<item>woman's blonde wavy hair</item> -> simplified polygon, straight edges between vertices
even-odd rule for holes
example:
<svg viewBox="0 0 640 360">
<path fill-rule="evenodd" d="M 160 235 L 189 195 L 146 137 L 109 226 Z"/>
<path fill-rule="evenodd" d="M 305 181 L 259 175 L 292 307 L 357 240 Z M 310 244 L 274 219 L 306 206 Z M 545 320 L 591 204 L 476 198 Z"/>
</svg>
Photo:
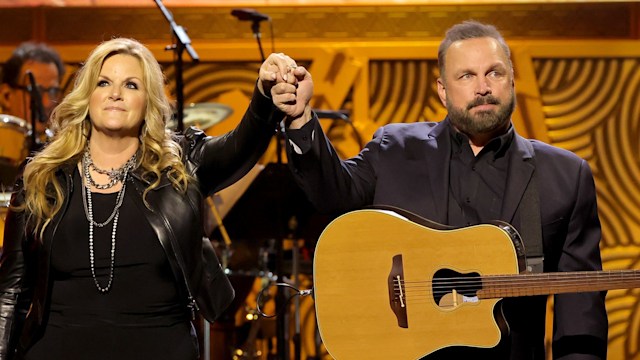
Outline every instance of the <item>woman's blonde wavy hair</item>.
<svg viewBox="0 0 640 360">
<path fill-rule="evenodd" d="M 150 51 L 138 41 L 126 38 L 115 38 L 101 44 L 94 49 L 76 76 L 73 89 L 54 110 L 50 119 L 55 135 L 48 145 L 27 163 L 24 172 L 25 203 L 21 208 L 27 210 L 29 222 L 33 227 L 34 233 L 42 233 L 51 220 L 61 208 L 64 201 L 65 191 L 56 177 L 56 172 L 66 166 L 73 166 L 80 161 L 91 133 L 91 123 L 89 117 L 89 109 L 90 97 L 97 85 L 100 72 L 104 61 L 115 54 L 124 54 L 132 56 L 139 60 L 143 70 L 143 82 L 147 91 L 146 112 L 139 136 L 140 142 L 140 152 L 136 166 L 142 169 L 143 177 L 150 182 L 144 193 L 145 199 L 148 192 L 159 185 L 162 172 L 166 171 L 169 180 L 177 191 L 185 192 L 190 178 L 181 159 L 181 150 L 179 144 L 172 140 L 171 133 L 165 126 L 172 115 L 171 107 L 164 90 L 164 76 L 160 66 Z"/>
</svg>

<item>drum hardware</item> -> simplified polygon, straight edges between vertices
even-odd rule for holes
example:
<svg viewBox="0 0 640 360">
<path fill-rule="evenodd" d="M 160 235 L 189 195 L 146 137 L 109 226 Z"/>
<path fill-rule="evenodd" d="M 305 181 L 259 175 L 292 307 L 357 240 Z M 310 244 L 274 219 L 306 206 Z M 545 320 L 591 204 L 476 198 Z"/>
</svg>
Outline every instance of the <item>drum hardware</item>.
<svg viewBox="0 0 640 360">
<path fill-rule="evenodd" d="M 20 164 L 22 163 L 29 153 L 30 136 L 32 132 L 31 126 L 24 120 L 12 115 L 0 114 L 0 186 L 4 186 L 5 189 L 11 189 L 18 173 Z"/>
<path fill-rule="evenodd" d="M 248 335 L 242 346 L 234 350 L 232 356 L 233 360 L 259 359 L 263 355 L 262 351 L 256 344 L 263 320 L 255 309 L 248 309 L 245 318 L 251 325 Z"/>
<path fill-rule="evenodd" d="M 0 192 L 0 253 L 3 245 L 4 233 L 5 221 L 7 212 L 10 204 L 10 200 L 11 194 L 10 192 L 4 192 L 4 189 L 0 189 L 3 192 Z"/>
<path fill-rule="evenodd" d="M 228 262 L 231 255 L 231 241 L 218 210 L 216 206 L 213 201 L 212 197 L 207 197 L 206 201 L 209 206 L 215 219 L 221 234 L 224 241 L 224 248 L 222 251 L 221 262 L 222 267 L 226 272 L 229 266 Z"/>
<path fill-rule="evenodd" d="M 273 241 L 268 241 L 268 246 L 258 246 L 258 254 L 254 254 L 241 240 L 237 245 L 235 250 L 231 239 L 224 224 L 219 210 L 212 197 L 207 197 L 206 201 L 216 222 L 216 228 L 219 232 L 223 240 L 222 245 L 214 246 L 220 258 L 221 264 L 227 276 L 236 276 L 234 275 L 259 277 L 272 279 L 274 275 L 269 269 L 269 264 L 272 259 L 271 255 L 275 252 Z M 240 264 L 234 262 L 234 250 L 238 251 L 237 253 L 240 259 Z M 249 262 L 258 265 L 254 267 L 246 266 Z"/>
<path fill-rule="evenodd" d="M 231 203 L 228 196 L 213 199 L 227 234 L 223 235 L 221 229 L 216 227 L 209 238 L 219 239 L 219 249 L 224 249 L 223 238 L 227 236 L 232 239 L 231 256 L 228 262 L 228 273 L 232 282 L 240 280 L 242 275 L 253 274 L 257 284 L 264 275 L 270 282 L 287 282 L 294 284 L 293 272 L 303 277 L 311 274 L 311 258 L 316 241 L 324 227 L 332 220 L 330 216 L 320 215 L 310 203 L 294 181 L 286 164 L 267 163 L 253 178 L 226 212 L 224 207 Z M 295 355 L 300 353 L 300 335 L 294 335 L 300 327 L 296 322 L 303 322 L 299 315 L 294 315 L 293 301 L 287 306 L 286 289 L 272 287 L 273 291 L 268 305 L 289 309 L 276 318 L 261 320 L 259 337 L 271 335 L 269 345 L 273 346 L 273 354 L 262 347 L 262 359 L 275 354 L 278 359 L 294 359 L 289 344 L 296 344 Z M 257 300 L 251 295 L 247 294 L 247 298 L 242 301 L 253 302 Z M 244 334 L 251 330 L 246 328 L 235 328 Z M 283 353 L 281 347 L 286 347 L 286 353 Z M 241 341 L 234 344 L 240 348 Z M 242 296 L 236 293 L 237 299 Z M 225 356 L 230 356 L 231 350 Z"/>
<path fill-rule="evenodd" d="M 0 114 L 0 138 L 2 138 L 2 142 L 0 142 L 0 158 L 5 159 L 17 166 L 25 159 L 28 153 L 29 136 L 32 135 L 31 126 L 24 120 L 12 115 Z"/>
<path fill-rule="evenodd" d="M 225 246 L 222 251 L 221 262 L 222 268 L 226 270 L 228 267 L 228 261 L 231 255 L 231 241 L 225 228 L 221 218 L 217 209 L 211 197 L 207 197 L 206 201 L 210 208 L 212 213 L 223 236 Z M 203 336 L 205 340 L 203 345 L 204 349 L 204 353 L 205 359 L 211 359 L 211 345 L 210 341 L 211 337 L 211 324 L 205 319 L 203 319 Z"/>
</svg>

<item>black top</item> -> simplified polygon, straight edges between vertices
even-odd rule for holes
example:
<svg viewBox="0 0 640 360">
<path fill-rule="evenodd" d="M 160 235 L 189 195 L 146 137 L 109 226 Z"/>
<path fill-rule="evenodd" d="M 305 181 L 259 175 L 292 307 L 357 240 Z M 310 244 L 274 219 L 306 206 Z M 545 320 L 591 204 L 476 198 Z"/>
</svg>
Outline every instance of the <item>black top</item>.
<svg viewBox="0 0 640 360">
<path fill-rule="evenodd" d="M 126 189 L 117 225 L 114 276 L 111 290 L 105 294 L 98 292 L 91 273 L 89 255 L 89 225 L 85 214 L 82 197 L 83 187 L 78 186 L 72 194 L 69 210 L 60 224 L 53 243 L 51 263 L 52 284 L 51 309 L 44 336 L 27 353 L 26 359 L 87 358 L 98 359 L 139 359 L 145 357 L 156 359 L 195 359 L 197 355 L 191 335 L 191 327 L 166 255 L 153 230 L 132 200 L 132 188 Z M 111 243 L 113 220 L 103 227 L 94 226 L 94 250 L 96 274 L 101 287 L 106 287 L 109 277 Z M 92 193 L 94 220 L 103 223 L 114 210 L 117 193 L 106 194 Z M 81 184 L 80 175 L 74 172 L 74 183 Z"/>
<path fill-rule="evenodd" d="M 450 127 L 452 140 L 450 174 L 448 224 L 455 226 L 467 226 L 499 219 L 501 214 L 503 198 L 505 192 L 509 158 L 509 149 L 513 139 L 514 133 L 512 125 L 508 132 L 491 140 L 478 154 L 474 155 L 467 136 Z"/>
</svg>

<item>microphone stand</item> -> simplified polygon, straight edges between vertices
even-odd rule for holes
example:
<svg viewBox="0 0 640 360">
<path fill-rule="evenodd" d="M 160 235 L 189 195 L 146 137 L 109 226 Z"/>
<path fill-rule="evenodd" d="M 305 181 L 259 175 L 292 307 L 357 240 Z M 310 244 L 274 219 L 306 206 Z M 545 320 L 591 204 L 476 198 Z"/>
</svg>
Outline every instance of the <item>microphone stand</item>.
<svg viewBox="0 0 640 360">
<path fill-rule="evenodd" d="M 276 316 L 276 335 L 277 357 L 281 360 L 289 360 L 288 331 L 288 310 L 284 310 L 281 316 Z M 280 229 L 279 239 L 277 240 L 279 243 L 276 250 L 276 266 L 275 273 L 278 281 L 283 281 L 284 277 L 284 237 L 284 229 Z M 283 171 L 282 151 L 283 143 L 283 130 L 279 124 L 276 130 L 276 144 L 277 166 L 278 171 Z M 262 64 L 266 60 L 261 42 L 260 19 L 253 19 L 251 29 L 257 42 L 260 53 Z M 277 287 L 276 298 L 275 296 L 276 309 L 284 309 L 287 302 L 286 295 L 282 287 Z M 299 360 L 299 350 L 300 346 L 299 342 L 300 334 L 294 335 L 294 344 L 296 357 L 295 360 Z M 283 218 L 282 204 L 277 201 L 275 211 L 279 218 Z M 286 189 L 282 189 L 281 183 L 276 190 L 278 194 L 283 194 Z M 297 276 L 297 271 L 293 268 L 292 276 Z"/>
<path fill-rule="evenodd" d="M 31 118 L 30 120 L 31 124 L 31 131 L 30 138 L 31 140 L 29 152 L 32 153 L 38 150 L 37 133 L 36 127 L 40 117 L 40 109 L 36 101 L 37 101 L 36 97 L 31 91 L 30 96 L 30 100 Z M 33 89 L 32 91 L 38 91 L 37 89 Z"/>
<path fill-rule="evenodd" d="M 285 309 L 281 315 L 276 317 L 276 337 L 277 355 L 280 360 L 289 360 L 289 352 L 288 339 L 289 331 L 288 321 L 289 317 L 288 310 L 284 308 L 287 303 L 285 291 L 282 287 L 278 287 L 275 299 L 276 309 Z M 285 238 L 282 229 L 278 241 L 279 243 L 276 250 L 276 267 L 275 271 L 278 281 L 284 281 L 284 244 Z M 283 171 L 282 151 L 284 138 L 283 133 L 283 128 L 279 125 L 276 129 L 276 144 L 277 166 L 278 171 Z M 261 41 L 260 20 L 252 20 L 252 24 L 251 28 L 259 48 L 262 64 L 266 60 Z M 299 333 L 294 336 L 295 360 L 299 360 L 299 344 L 295 342 L 299 337 Z M 283 204 L 279 202 L 275 204 L 277 208 L 276 211 L 280 219 L 284 220 L 283 210 L 282 209 Z M 279 185 L 278 193 L 283 194 L 286 190 Z M 292 277 L 297 276 L 296 271 L 292 268 Z"/>
<path fill-rule="evenodd" d="M 170 11 L 166 9 L 161 0 L 154 0 L 157 5 L 169 23 L 171 28 L 172 33 L 175 37 L 178 43 L 167 46 L 164 50 L 172 50 L 176 53 L 175 62 L 176 92 L 177 111 L 176 109 L 177 127 L 176 131 L 181 132 L 185 129 L 183 123 L 184 97 L 183 70 L 183 63 L 182 54 L 185 49 L 190 56 L 194 63 L 199 61 L 199 57 L 191 45 L 191 41 L 183 27 L 176 24 Z"/>
<path fill-rule="evenodd" d="M 161 0 L 154 0 L 157 5 L 170 25 L 171 31 L 177 42 L 164 48 L 167 50 L 173 50 L 176 56 L 174 61 L 176 84 L 176 102 L 177 107 L 176 112 L 177 126 L 176 131 L 181 133 L 184 129 L 183 119 L 184 117 L 184 93 L 183 70 L 183 63 L 182 54 L 185 49 L 193 61 L 198 63 L 199 57 L 191 45 L 191 41 L 183 27 L 176 24 L 170 11 L 164 5 Z M 203 353 L 204 359 L 210 359 L 210 324 L 206 319 L 202 319 L 203 331 Z"/>
<path fill-rule="evenodd" d="M 30 153 L 38 151 L 40 147 L 38 143 L 37 124 L 39 122 L 46 123 L 46 119 L 41 97 L 34 75 L 31 71 L 27 71 L 26 75 L 28 78 L 28 84 L 27 89 L 29 93 L 30 101 L 30 106 L 31 116 L 30 120 L 31 124 L 31 131 L 30 138 L 31 142 L 29 148 Z"/>
<path fill-rule="evenodd" d="M 261 41 L 260 23 L 260 19 L 253 19 L 252 22 L 251 28 L 258 45 L 262 62 L 264 62 L 266 58 L 265 57 Z"/>
</svg>

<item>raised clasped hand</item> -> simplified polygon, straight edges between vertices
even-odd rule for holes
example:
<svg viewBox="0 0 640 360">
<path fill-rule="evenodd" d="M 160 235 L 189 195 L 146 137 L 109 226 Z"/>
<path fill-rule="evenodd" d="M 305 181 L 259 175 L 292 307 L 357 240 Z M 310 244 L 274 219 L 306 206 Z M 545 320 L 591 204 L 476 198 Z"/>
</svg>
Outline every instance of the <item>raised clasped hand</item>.
<svg viewBox="0 0 640 360">
<path fill-rule="evenodd" d="M 301 117 L 309 103 L 313 94 L 313 82 L 310 74 L 304 67 L 300 66 L 290 57 L 282 53 L 272 53 L 265 61 L 260 68 L 258 88 L 265 95 L 271 97 L 275 106 L 289 117 L 293 119 Z"/>
</svg>

